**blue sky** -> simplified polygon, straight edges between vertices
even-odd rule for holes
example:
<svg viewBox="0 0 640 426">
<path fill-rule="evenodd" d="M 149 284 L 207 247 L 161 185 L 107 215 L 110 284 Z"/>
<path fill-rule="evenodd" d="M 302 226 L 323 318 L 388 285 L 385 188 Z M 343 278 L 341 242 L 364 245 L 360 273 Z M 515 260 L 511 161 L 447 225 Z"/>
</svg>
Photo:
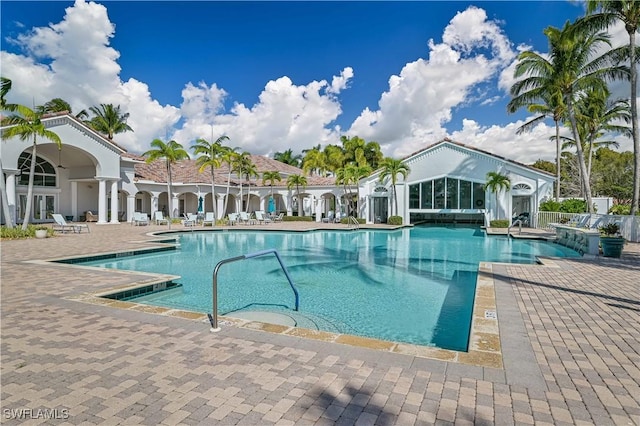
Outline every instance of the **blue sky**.
<svg viewBox="0 0 640 426">
<path fill-rule="evenodd" d="M 505 111 L 511 68 L 519 49 L 548 50 L 542 30 L 549 25 L 559 26 L 582 15 L 581 3 L 556 1 L 508 2 L 429 1 L 425 2 L 151 2 L 1 2 L 0 6 L 2 31 L 2 75 L 14 79 L 13 101 L 42 103 L 57 96 L 68 100 L 75 111 L 100 103 L 120 104 L 131 116 L 132 134 L 118 135 L 115 140 L 133 152 L 144 151 L 153 137 L 174 138 L 187 146 L 196 138 L 229 134 L 232 143 L 256 154 L 269 154 L 289 148 L 297 152 L 318 144 L 336 143 L 341 134 L 379 141 L 388 155 L 403 156 L 447 136 L 524 162 L 553 157 L 547 125 L 524 137 L 515 137 L 515 129 L 527 115 L 524 111 L 510 116 Z"/>
</svg>

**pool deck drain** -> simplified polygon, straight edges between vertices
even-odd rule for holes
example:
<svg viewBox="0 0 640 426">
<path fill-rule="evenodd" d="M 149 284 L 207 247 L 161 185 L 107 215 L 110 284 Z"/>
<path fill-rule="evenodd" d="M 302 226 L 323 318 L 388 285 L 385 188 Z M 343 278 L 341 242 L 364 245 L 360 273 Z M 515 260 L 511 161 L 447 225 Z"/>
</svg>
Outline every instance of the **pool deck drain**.
<svg viewBox="0 0 640 426">
<path fill-rule="evenodd" d="M 138 227 L 89 224 L 92 233 L 64 235 L 43 240 L 1 241 L 2 408 L 4 424 L 19 424 L 27 419 L 18 415 L 48 408 L 69 415 L 66 424 L 427 424 L 439 423 L 482 424 L 640 424 L 640 307 L 637 278 L 640 273 L 640 244 L 626 244 L 622 259 L 550 259 L 542 265 L 490 264 L 490 269 L 481 270 L 482 278 L 492 278 L 503 368 L 480 367 L 464 362 L 445 362 L 429 357 L 403 354 L 387 349 L 369 350 L 353 336 L 340 336 L 341 345 L 322 332 L 290 328 L 290 334 L 251 329 L 265 323 L 249 322 L 250 327 L 224 325 L 221 333 L 210 333 L 203 314 L 169 310 L 151 314 L 157 308 L 114 301 L 83 303 L 69 299 L 157 277 L 70 267 L 30 261 L 56 256 L 70 256 L 124 250 L 139 246 L 145 232 L 164 229 L 160 226 Z M 474 321 L 495 321 L 488 306 L 474 312 Z M 477 339 L 478 352 L 493 344 L 490 339 Z M 282 224 L 288 230 L 303 230 L 308 224 Z M 31 423 L 47 423 L 44 419 L 31 419 Z"/>
</svg>

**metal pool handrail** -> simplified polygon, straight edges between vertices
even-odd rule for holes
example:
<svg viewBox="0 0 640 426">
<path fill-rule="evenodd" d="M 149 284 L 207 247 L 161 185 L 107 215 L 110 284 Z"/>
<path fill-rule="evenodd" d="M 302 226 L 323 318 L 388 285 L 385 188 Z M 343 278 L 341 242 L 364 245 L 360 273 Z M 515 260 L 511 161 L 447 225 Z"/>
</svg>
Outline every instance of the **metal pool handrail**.
<svg viewBox="0 0 640 426">
<path fill-rule="evenodd" d="M 212 285 L 213 303 L 212 314 L 208 314 L 209 319 L 212 327 L 210 331 L 215 332 L 221 331 L 218 325 L 217 302 L 217 275 L 220 268 L 223 264 L 229 263 L 261 256 L 274 253 L 295 295 L 295 310 L 299 311 L 299 295 L 291 277 L 278 252 L 274 248 L 260 251 L 222 260 L 214 267 Z"/>
</svg>

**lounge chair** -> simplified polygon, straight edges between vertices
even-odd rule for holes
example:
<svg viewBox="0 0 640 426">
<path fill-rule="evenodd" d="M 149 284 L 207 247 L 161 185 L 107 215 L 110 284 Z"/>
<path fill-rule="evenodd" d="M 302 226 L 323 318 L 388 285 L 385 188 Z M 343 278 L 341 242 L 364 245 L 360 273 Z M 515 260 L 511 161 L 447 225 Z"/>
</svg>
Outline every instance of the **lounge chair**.
<svg viewBox="0 0 640 426">
<path fill-rule="evenodd" d="M 85 222 L 97 222 L 98 220 L 98 216 L 94 214 L 90 211 L 86 211 L 85 214 Z"/>
<path fill-rule="evenodd" d="M 216 221 L 215 216 L 213 212 L 206 212 L 205 215 L 204 220 L 203 218 L 202 224 L 203 228 L 206 224 L 210 224 L 211 226 L 215 226 Z"/>
<path fill-rule="evenodd" d="M 250 216 L 247 212 L 240 212 L 239 215 L 239 220 L 246 225 L 250 225 L 254 223 L 253 219 Z"/>
<path fill-rule="evenodd" d="M 154 220 L 156 224 L 157 225 L 168 224 L 169 222 L 167 218 L 166 217 L 165 219 L 162 211 L 156 211 L 154 215 Z"/>
<path fill-rule="evenodd" d="M 90 233 L 90 229 L 88 225 L 84 224 L 70 223 L 66 222 L 65 218 L 60 214 L 51 214 L 55 222 L 53 226 L 54 231 L 58 231 L 63 233 L 66 232 L 71 231 L 75 233 L 81 233 L 84 228 Z"/>
<path fill-rule="evenodd" d="M 284 213 L 281 212 L 276 216 L 273 218 L 273 222 L 281 222 L 283 221 Z"/>
<path fill-rule="evenodd" d="M 238 221 L 238 214 L 236 213 L 230 213 L 228 216 L 228 221 L 230 226 L 236 225 Z"/>
<path fill-rule="evenodd" d="M 142 212 L 134 212 L 133 215 L 131 224 L 136 226 L 147 225 L 149 224 L 149 220 L 147 214 Z"/>
<path fill-rule="evenodd" d="M 255 216 L 255 220 L 259 223 L 268 224 L 266 223 L 270 223 L 273 221 L 268 217 L 267 217 L 263 211 L 256 211 L 254 212 Z"/>
<path fill-rule="evenodd" d="M 326 223 L 330 223 L 333 222 L 334 218 L 334 212 L 335 211 L 331 210 L 327 213 L 327 216 L 322 219 L 322 222 Z"/>
<path fill-rule="evenodd" d="M 182 224 L 186 227 L 191 227 L 196 225 L 197 223 L 197 214 L 188 213 L 184 213 L 186 214 L 183 214 L 184 219 L 182 220 Z"/>
</svg>

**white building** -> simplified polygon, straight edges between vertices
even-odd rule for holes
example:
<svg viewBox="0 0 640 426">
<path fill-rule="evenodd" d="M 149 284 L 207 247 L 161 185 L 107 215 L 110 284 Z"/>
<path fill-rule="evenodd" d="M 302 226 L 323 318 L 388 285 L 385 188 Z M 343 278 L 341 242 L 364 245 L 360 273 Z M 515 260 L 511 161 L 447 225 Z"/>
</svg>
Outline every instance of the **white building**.
<svg viewBox="0 0 640 426">
<path fill-rule="evenodd" d="M 410 171 L 405 180 L 398 174 L 396 188 L 398 205 L 397 215 L 403 217 L 403 223 L 448 222 L 488 224 L 492 219 L 507 219 L 522 213 L 529 213 L 531 219 L 535 218 L 539 203 L 552 196 L 554 176 L 543 171 L 450 140 L 445 139 L 403 159 Z M 390 177 L 381 183 L 379 171 L 360 182 L 362 216 L 370 223 L 384 221 L 392 210 L 393 196 Z M 501 191 L 496 194 L 486 191 L 484 186 L 488 172 L 496 172 L 508 177 L 512 185 L 508 191 Z"/>
<path fill-rule="evenodd" d="M 51 213 L 59 213 L 74 221 L 95 220 L 100 224 L 130 222 L 134 212 L 144 212 L 151 218 L 157 210 L 176 218 L 185 213 L 216 211 L 219 219 L 232 212 L 261 210 L 313 216 L 319 222 L 331 212 L 349 212 L 347 200 L 356 196 L 356 188 L 344 188 L 331 177 L 309 176 L 298 197 L 297 188 L 287 189 L 287 176 L 303 173 L 301 169 L 261 156 L 251 156 L 260 177 L 248 179 L 229 173 L 226 164 L 215 170 L 215 201 L 212 193 L 210 170 L 199 173 L 194 159 L 181 161 L 172 166 L 173 194 L 167 195 L 167 178 L 163 160 L 148 165 L 141 157 L 130 154 L 71 115 L 65 113 L 48 116 L 42 120 L 45 126 L 59 135 L 62 141 L 62 149 L 47 139 L 38 139 L 32 215 L 30 222 L 49 222 Z M 397 185 L 398 213 L 406 223 L 449 220 L 474 222 L 484 224 L 490 219 L 511 217 L 513 213 L 529 212 L 534 217 L 540 200 L 551 196 L 554 177 L 546 173 L 449 140 L 444 140 L 402 160 L 412 169 L 405 181 L 400 177 Z M 6 140 L 3 136 L 0 152 L 10 212 L 15 222 L 23 219 L 26 201 L 32 143 L 14 138 Z M 359 182 L 360 202 L 358 216 L 370 222 L 385 222 L 391 211 L 393 197 L 389 181 L 380 182 L 378 172 Z M 500 193 L 496 206 L 495 195 L 485 192 L 483 185 L 488 171 L 496 171 L 509 176 L 512 186 L 509 191 Z M 283 179 L 271 186 L 262 182 L 262 173 L 266 171 L 278 171 Z"/>
</svg>

